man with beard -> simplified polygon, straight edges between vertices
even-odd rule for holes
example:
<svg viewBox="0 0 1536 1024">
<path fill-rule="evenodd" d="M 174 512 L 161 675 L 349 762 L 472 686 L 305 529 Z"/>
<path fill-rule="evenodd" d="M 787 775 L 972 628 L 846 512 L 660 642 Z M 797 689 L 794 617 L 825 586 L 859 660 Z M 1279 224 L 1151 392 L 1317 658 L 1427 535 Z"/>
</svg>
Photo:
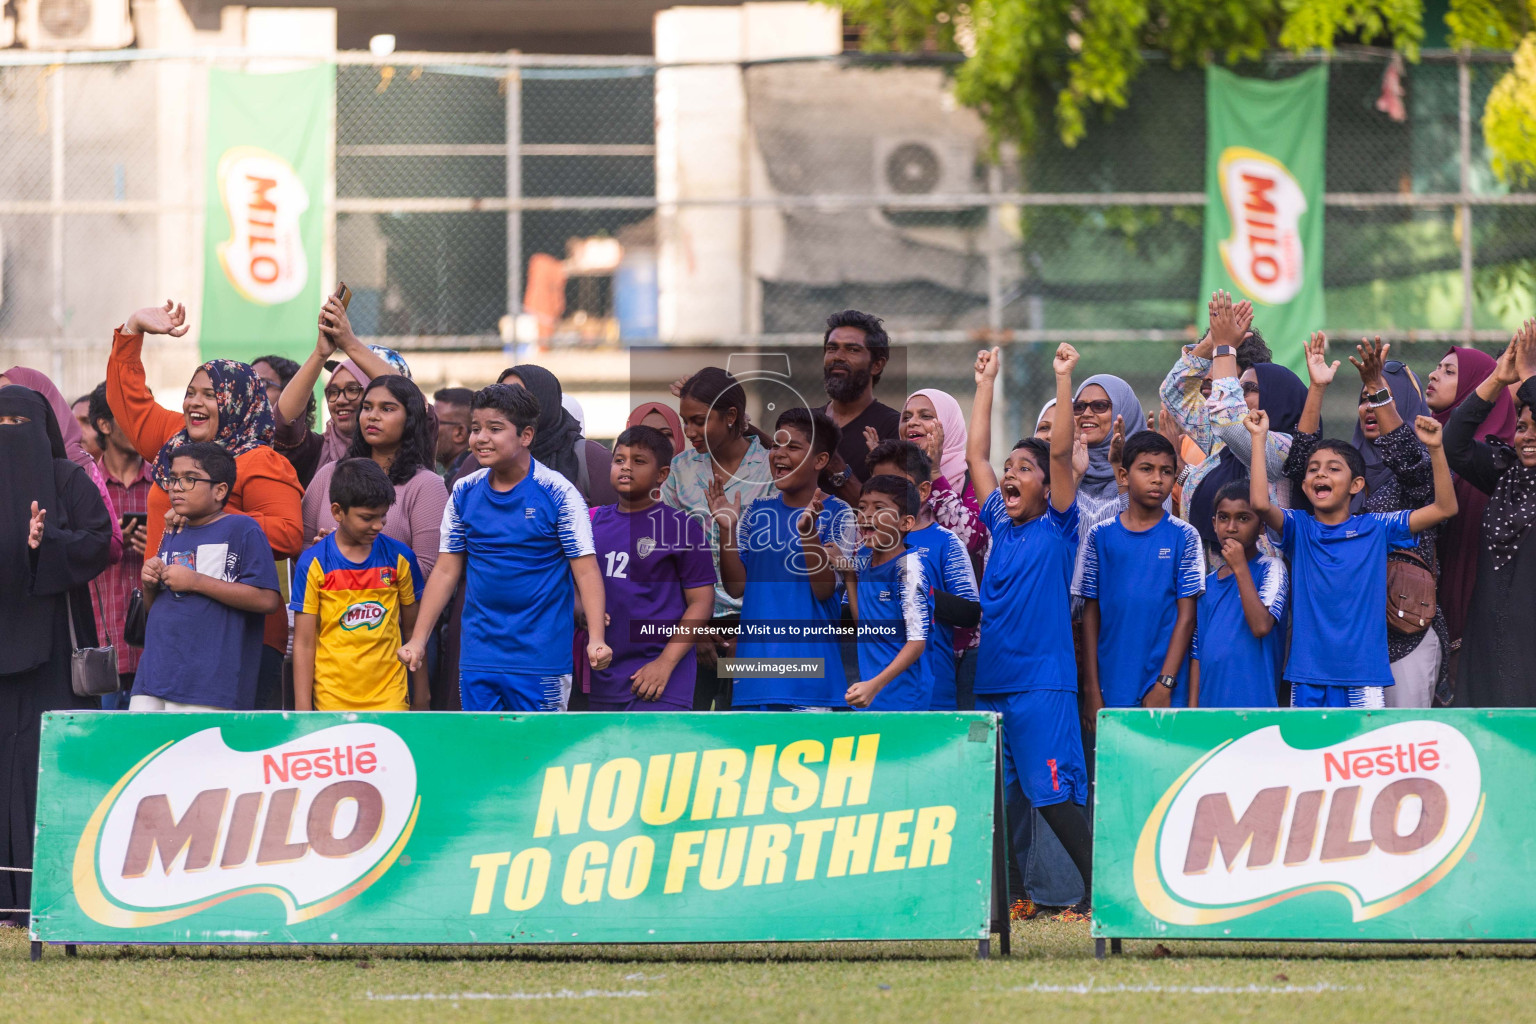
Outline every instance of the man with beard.
<svg viewBox="0 0 1536 1024">
<path fill-rule="evenodd" d="M 868 478 L 867 455 L 870 444 L 865 433 L 871 427 L 881 440 L 897 437 L 901 412 L 874 399 L 873 390 L 889 360 L 889 338 L 879 317 L 855 310 L 846 310 L 828 316 L 824 338 L 824 383 L 830 402 L 820 410 L 842 430 L 841 441 L 821 477 L 821 489 L 851 503 L 857 501 L 863 481 Z"/>
</svg>

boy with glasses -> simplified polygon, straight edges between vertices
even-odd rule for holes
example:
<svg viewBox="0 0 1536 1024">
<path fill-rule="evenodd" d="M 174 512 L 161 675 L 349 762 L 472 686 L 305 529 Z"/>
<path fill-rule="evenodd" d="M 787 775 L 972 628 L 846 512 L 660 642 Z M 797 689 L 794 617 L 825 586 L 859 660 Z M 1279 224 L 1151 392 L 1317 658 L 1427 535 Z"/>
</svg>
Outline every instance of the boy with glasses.
<svg viewBox="0 0 1536 1024">
<path fill-rule="evenodd" d="M 237 477 L 234 458 L 217 443 L 196 441 L 175 449 L 169 474 L 160 482 L 169 492 L 173 521 L 183 524 L 166 530 L 157 555 L 145 561 L 140 581 L 147 610 L 146 640 L 130 702 L 131 711 L 254 710 L 265 616 L 281 611 L 282 600 L 269 542 L 258 524 L 248 516 L 223 510 Z"/>
</svg>

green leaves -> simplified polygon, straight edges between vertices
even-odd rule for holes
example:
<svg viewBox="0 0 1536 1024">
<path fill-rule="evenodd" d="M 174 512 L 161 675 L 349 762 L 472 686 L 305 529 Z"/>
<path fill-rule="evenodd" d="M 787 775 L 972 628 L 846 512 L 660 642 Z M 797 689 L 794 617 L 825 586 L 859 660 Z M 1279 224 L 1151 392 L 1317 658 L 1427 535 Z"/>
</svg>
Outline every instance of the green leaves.
<svg viewBox="0 0 1536 1024">
<path fill-rule="evenodd" d="M 1521 185 L 1536 181 L 1536 34 L 1526 36 L 1517 49 L 1513 68 L 1498 81 L 1491 91 L 1484 110 L 1483 131 L 1494 172 L 1503 180 Z"/>
<path fill-rule="evenodd" d="M 969 59 L 956 72 L 956 97 L 983 113 L 996 142 L 1007 138 L 1028 149 L 1040 130 L 1053 131 L 1066 145 L 1075 145 L 1091 128 L 1091 118 L 1125 108 L 1147 51 L 1167 52 L 1173 67 L 1202 66 L 1213 60 L 1229 65 L 1258 59 L 1268 50 L 1330 51 L 1341 42 L 1390 47 L 1417 61 L 1425 30 L 1423 0 L 967 0 L 847 0 L 842 5 L 847 18 L 864 26 L 866 49 L 916 50 L 925 48 L 964 52 Z M 1532 27 L 1534 0 L 1451 0 L 1447 23 L 1454 43 L 1508 50 Z M 1515 141 L 1522 128 L 1503 112 L 1496 126 L 1501 140 Z M 1513 85 L 1504 109 L 1515 112 L 1514 97 L 1526 95 Z"/>
</svg>

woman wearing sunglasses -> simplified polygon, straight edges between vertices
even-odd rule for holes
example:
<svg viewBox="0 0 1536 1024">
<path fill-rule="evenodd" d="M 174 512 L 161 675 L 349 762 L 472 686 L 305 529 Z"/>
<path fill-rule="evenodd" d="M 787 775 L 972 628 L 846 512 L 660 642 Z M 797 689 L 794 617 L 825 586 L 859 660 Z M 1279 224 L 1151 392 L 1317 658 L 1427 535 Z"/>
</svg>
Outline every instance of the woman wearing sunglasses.
<svg viewBox="0 0 1536 1024">
<path fill-rule="evenodd" d="M 1413 429 L 1416 418 L 1432 414 L 1414 373 L 1401 362 L 1389 358 L 1390 346 L 1378 338 L 1361 341 L 1350 361 L 1360 375 L 1357 421 L 1352 442 L 1365 462 L 1365 488 L 1351 500 L 1350 513 L 1384 513 L 1416 509 L 1434 501 L 1433 472 L 1429 452 Z M 1429 708 L 1446 678 L 1446 655 L 1450 644 L 1443 615 L 1437 608 L 1428 626 L 1406 633 L 1404 619 L 1389 617 L 1387 644 L 1394 684 L 1384 690 L 1387 707 Z M 1308 464 L 1322 437 L 1320 411 L 1323 395 L 1340 363 L 1326 361 L 1326 338 L 1319 332 L 1307 344 L 1307 366 L 1313 382 L 1284 471 L 1299 491 L 1305 478 Z M 1437 581 L 1440 569 L 1437 552 L 1440 527 L 1416 534 L 1416 547 L 1388 551 L 1389 598 L 1404 587 L 1392 583 L 1394 572 L 1429 572 Z"/>
</svg>

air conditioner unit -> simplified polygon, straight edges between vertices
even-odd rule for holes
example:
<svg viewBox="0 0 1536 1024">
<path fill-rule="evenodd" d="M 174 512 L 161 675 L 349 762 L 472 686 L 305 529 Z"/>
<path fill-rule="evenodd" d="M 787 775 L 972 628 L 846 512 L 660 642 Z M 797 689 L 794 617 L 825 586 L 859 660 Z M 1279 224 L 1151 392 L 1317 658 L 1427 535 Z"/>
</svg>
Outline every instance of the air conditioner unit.
<svg viewBox="0 0 1536 1024">
<path fill-rule="evenodd" d="M 120 49 L 132 44 L 134 34 L 129 9 L 129 0 L 17 0 L 19 37 L 26 48 L 39 50 Z"/>
<path fill-rule="evenodd" d="M 883 197 L 899 198 L 976 193 L 982 191 L 973 144 L 969 141 L 894 137 L 879 137 L 875 139 L 873 176 L 876 186 L 876 194 Z"/>
</svg>

